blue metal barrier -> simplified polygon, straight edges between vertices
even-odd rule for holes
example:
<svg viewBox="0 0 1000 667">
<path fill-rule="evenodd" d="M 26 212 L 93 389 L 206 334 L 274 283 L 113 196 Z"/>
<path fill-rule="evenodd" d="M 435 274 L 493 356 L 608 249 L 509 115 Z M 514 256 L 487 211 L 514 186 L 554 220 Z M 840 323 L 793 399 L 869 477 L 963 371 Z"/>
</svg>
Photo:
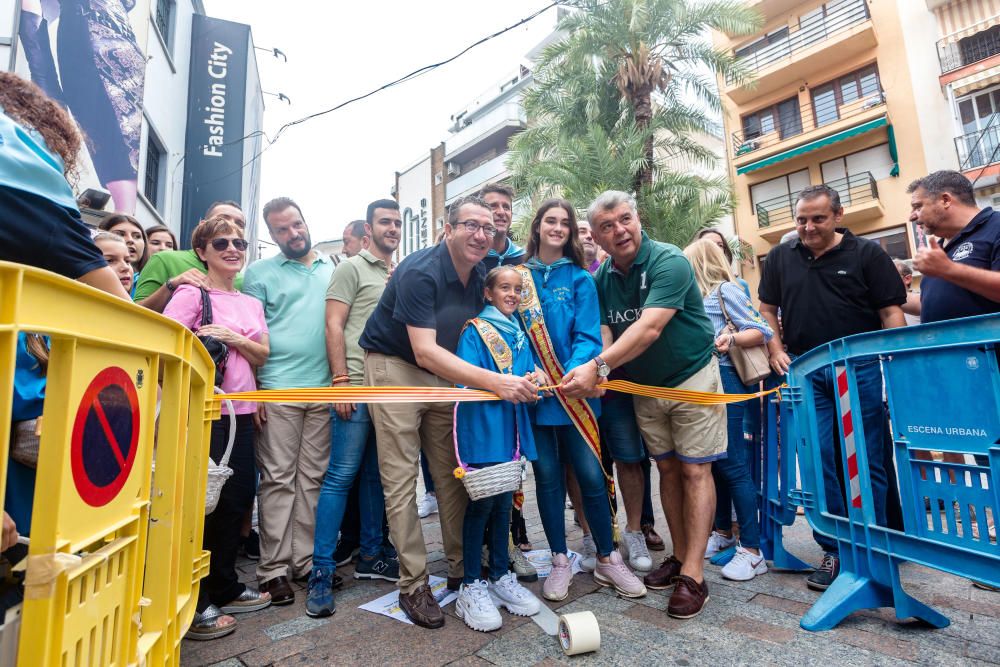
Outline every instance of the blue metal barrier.
<svg viewBox="0 0 1000 667">
<path fill-rule="evenodd" d="M 792 364 L 782 405 L 782 427 L 788 422 L 790 437 L 798 451 L 807 519 L 815 530 L 838 541 L 841 573 L 800 622 L 805 630 L 829 630 L 856 610 L 893 606 L 899 619 L 915 617 L 937 627 L 947 627 L 949 619 L 904 592 L 899 577 L 900 563 L 911 562 L 1000 587 L 1000 546 L 987 527 L 1000 513 L 1000 379 L 997 346 L 1000 336 L 1000 316 L 992 315 L 864 334 L 837 340 L 808 352 Z M 874 359 L 881 360 L 889 409 L 905 532 L 877 525 L 873 500 L 868 447 L 862 421 L 856 370 Z M 827 369 L 832 371 L 839 400 L 835 402 L 848 517 L 837 516 L 828 512 L 819 443 L 833 433 L 819 434 L 812 380 Z M 949 452 L 975 456 L 976 463 L 944 463 L 917 458 L 918 451 Z"/>
</svg>

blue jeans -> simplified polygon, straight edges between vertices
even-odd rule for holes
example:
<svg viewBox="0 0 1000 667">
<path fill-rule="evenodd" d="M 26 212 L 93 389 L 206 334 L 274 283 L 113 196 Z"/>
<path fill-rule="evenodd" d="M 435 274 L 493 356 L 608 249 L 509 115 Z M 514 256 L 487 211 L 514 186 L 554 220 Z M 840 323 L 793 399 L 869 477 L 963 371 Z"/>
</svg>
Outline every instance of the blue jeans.
<svg viewBox="0 0 1000 667">
<path fill-rule="evenodd" d="M 513 492 L 508 492 L 469 502 L 465 511 L 462 534 L 463 540 L 464 584 L 471 584 L 480 578 L 481 548 L 489 524 L 489 576 L 491 580 L 496 581 L 508 572 L 508 535 L 513 497 Z"/>
<path fill-rule="evenodd" d="M 886 501 L 888 486 L 885 465 L 885 440 L 884 435 L 885 415 L 882 400 L 882 378 L 880 365 L 877 359 L 854 365 L 864 434 L 867 449 L 869 470 L 876 522 L 882 526 L 886 526 Z M 838 399 L 835 380 L 831 367 L 827 366 L 811 376 L 815 400 L 817 428 L 820 440 L 819 449 L 822 461 L 825 492 L 828 513 L 846 518 L 845 482 L 839 432 L 836 424 Z M 819 534 L 814 531 L 814 540 L 828 553 L 837 554 L 839 550 L 837 540 Z"/>
<path fill-rule="evenodd" d="M 332 410 L 332 417 L 330 462 L 322 483 L 317 506 L 313 561 L 313 567 L 335 570 L 334 553 L 347 502 L 347 497 L 356 476 L 360 474 L 359 503 L 361 521 L 360 550 L 362 556 L 370 558 L 381 554 L 384 500 L 379 471 L 375 433 L 366 404 L 357 404 L 349 420 L 343 420 Z"/>
<path fill-rule="evenodd" d="M 532 424 L 538 458 L 533 464 L 536 483 L 536 496 L 544 531 L 552 552 L 565 554 L 567 550 L 565 532 L 565 507 L 566 485 L 563 461 L 572 465 L 581 490 L 584 505 L 583 510 L 591 529 L 599 556 L 608 556 L 614 548 L 613 544 L 610 505 L 604 472 L 600 462 L 573 425 L 555 426 L 541 426 Z"/>
<path fill-rule="evenodd" d="M 743 403 L 732 403 L 727 405 L 727 430 L 728 438 L 727 457 L 713 462 L 712 469 L 716 491 L 715 529 L 728 531 L 731 526 L 731 504 L 735 509 L 740 528 L 740 542 L 743 547 L 760 548 L 760 530 L 757 491 L 751 479 L 750 460 L 751 447 L 743 436 L 743 427 L 745 407 Z M 751 389 L 743 384 L 733 366 L 720 364 L 720 370 L 724 391 L 728 393 L 750 393 Z"/>
</svg>

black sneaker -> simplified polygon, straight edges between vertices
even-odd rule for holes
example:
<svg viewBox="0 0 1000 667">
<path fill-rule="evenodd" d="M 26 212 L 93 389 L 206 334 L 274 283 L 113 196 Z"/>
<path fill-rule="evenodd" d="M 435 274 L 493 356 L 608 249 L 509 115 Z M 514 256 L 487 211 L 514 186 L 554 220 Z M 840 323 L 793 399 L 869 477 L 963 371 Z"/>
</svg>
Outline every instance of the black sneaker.
<svg viewBox="0 0 1000 667">
<path fill-rule="evenodd" d="M 242 540 L 243 554 L 250 560 L 255 561 L 259 561 L 260 557 L 260 540 L 258 532 L 251 529 L 249 535 L 243 538 Z"/>
<path fill-rule="evenodd" d="M 832 554 L 825 554 L 822 562 L 819 568 L 814 571 L 807 579 L 807 585 L 810 589 L 823 591 L 827 590 L 839 574 L 839 556 Z"/>
<path fill-rule="evenodd" d="M 349 564 L 359 555 L 360 551 L 359 546 L 344 542 L 343 540 L 339 540 L 333 555 L 333 558 L 337 566 L 344 566 Z"/>
<path fill-rule="evenodd" d="M 369 580 L 380 579 L 393 582 L 399 581 L 399 565 L 398 560 L 381 555 L 370 559 L 359 556 L 355 567 L 354 578 L 361 580 Z"/>
</svg>

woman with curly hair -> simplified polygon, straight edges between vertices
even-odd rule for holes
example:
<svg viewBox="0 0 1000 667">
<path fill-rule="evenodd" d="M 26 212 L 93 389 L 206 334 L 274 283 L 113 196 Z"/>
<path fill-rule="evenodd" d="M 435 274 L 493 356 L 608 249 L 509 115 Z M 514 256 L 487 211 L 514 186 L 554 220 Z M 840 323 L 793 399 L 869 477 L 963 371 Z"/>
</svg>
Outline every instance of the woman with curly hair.
<svg viewBox="0 0 1000 667">
<path fill-rule="evenodd" d="M 43 268 L 80 281 L 125 299 L 129 298 L 121 283 L 91 239 L 90 231 L 83 222 L 67 177 L 75 181 L 81 136 L 65 110 L 45 95 L 38 86 L 10 73 L 0 71 L 0 144 L 5 147 L 0 153 L 0 244 L 0 260 L 17 262 Z"/>
</svg>

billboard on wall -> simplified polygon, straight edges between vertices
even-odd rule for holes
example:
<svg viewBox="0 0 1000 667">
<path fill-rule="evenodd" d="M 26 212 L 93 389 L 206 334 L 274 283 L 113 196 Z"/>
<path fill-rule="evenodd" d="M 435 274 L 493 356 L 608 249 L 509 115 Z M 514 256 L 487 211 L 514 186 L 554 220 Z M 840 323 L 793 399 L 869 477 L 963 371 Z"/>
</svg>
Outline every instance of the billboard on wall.
<svg viewBox="0 0 1000 667">
<path fill-rule="evenodd" d="M 150 10 L 149 0 L 21 0 L 17 29 L 17 54 L 14 71 L 29 78 L 70 112 L 84 134 L 87 154 L 81 162 L 81 182 L 96 182 L 111 193 L 115 210 L 134 214 L 136 205 L 146 57 L 145 52 Z"/>
<path fill-rule="evenodd" d="M 249 240 L 253 241 L 252 211 L 256 209 L 256 192 L 250 187 L 257 181 L 251 174 L 260 172 L 256 154 L 249 154 L 251 146 L 258 146 L 260 141 L 248 141 L 246 130 L 248 117 L 259 126 L 260 117 L 247 111 L 259 104 L 259 92 L 248 102 L 248 83 L 257 81 L 249 26 L 196 14 L 193 18 L 188 112 L 185 149 L 181 244 L 187 246 L 194 228 L 212 202 L 227 200 L 237 201 L 247 214 Z M 250 173 L 249 182 L 244 182 L 245 172 Z"/>
</svg>

